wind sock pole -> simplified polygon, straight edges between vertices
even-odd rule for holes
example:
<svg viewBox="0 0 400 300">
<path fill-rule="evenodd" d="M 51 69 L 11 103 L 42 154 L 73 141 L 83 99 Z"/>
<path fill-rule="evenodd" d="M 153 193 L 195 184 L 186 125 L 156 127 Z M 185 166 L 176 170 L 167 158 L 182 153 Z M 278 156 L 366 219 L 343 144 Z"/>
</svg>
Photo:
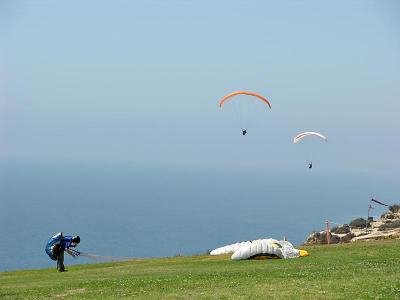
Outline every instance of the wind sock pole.
<svg viewBox="0 0 400 300">
<path fill-rule="evenodd" d="M 370 216 L 370 212 L 372 208 L 373 209 L 372 205 L 370 204 L 369 203 L 368 212 L 366 223 L 366 232 L 368 232 L 368 225 Z"/>
<path fill-rule="evenodd" d="M 330 242 L 330 227 L 329 220 L 326 220 L 326 237 L 327 243 L 329 246 Z"/>
</svg>

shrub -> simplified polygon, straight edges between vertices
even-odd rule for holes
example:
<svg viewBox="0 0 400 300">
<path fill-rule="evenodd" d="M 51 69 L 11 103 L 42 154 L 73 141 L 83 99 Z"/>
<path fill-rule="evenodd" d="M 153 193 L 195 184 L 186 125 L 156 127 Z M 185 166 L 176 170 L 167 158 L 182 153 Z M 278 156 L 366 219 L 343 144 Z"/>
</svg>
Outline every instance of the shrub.
<svg viewBox="0 0 400 300">
<path fill-rule="evenodd" d="M 336 235 L 332 235 L 331 233 L 330 238 L 330 242 L 331 244 L 335 244 L 339 243 L 341 239 L 340 238 L 340 237 Z"/>
<path fill-rule="evenodd" d="M 394 219 L 397 217 L 395 215 L 391 213 L 387 213 L 385 216 L 386 219 Z"/>
<path fill-rule="evenodd" d="M 327 244 L 326 232 L 316 232 L 309 236 L 309 237 L 306 242 L 306 244 L 310 245 L 319 244 Z M 340 242 L 340 238 L 336 235 L 334 235 L 330 234 L 330 242 L 331 244 L 335 244 Z"/>
<path fill-rule="evenodd" d="M 350 232 L 350 228 L 349 225 L 345 224 L 344 225 L 337 227 L 332 228 L 331 231 L 332 233 L 339 234 L 346 234 Z M 364 222 L 364 226 L 365 228 L 365 224 Z"/>
<path fill-rule="evenodd" d="M 351 239 L 355 237 L 356 236 L 352 233 L 349 233 L 347 234 L 343 237 L 342 237 L 340 241 L 343 243 L 347 243 L 351 241 Z"/>
<path fill-rule="evenodd" d="M 358 218 L 353 220 L 352 220 L 349 225 L 352 227 L 363 228 L 367 227 L 366 226 L 366 222 L 368 222 L 364 219 L 362 218 Z"/>
<path fill-rule="evenodd" d="M 386 212 L 382 214 L 380 218 L 383 219 L 394 219 L 394 217 L 393 213 L 389 212 Z"/>
<path fill-rule="evenodd" d="M 400 228 L 400 220 L 396 220 L 396 221 L 389 222 L 381 225 L 380 227 L 379 225 L 379 230 L 381 231 L 389 229 Z"/>
<path fill-rule="evenodd" d="M 389 210 L 393 213 L 397 213 L 400 212 L 400 205 L 396 204 L 395 205 L 389 206 Z"/>
</svg>

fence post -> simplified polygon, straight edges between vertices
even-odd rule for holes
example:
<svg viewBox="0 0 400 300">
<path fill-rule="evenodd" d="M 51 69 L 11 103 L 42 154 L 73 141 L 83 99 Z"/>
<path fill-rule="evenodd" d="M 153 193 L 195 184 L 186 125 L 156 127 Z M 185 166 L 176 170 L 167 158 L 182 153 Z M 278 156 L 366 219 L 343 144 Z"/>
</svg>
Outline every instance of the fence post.
<svg viewBox="0 0 400 300">
<path fill-rule="evenodd" d="M 326 235 L 327 243 L 329 246 L 330 242 L 330 227 L 329 220 L 326 220 Z"/>
</svg>

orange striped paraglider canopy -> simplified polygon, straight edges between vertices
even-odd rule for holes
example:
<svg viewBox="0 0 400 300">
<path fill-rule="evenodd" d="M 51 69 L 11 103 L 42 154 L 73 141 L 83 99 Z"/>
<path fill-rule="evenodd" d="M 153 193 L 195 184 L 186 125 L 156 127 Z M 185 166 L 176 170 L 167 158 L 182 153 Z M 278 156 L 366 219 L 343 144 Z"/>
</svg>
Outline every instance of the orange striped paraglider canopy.
<svg viewBox="0 0 400 300">
<path fill-rule="evenodd" d="M 223 104 L 227 101 L 238 95 L 247 95 L 256 97 L 268 105 L 271 110 L 271 106 L 269 101 L 264 97 L 260 94 L 254 92 L 246 91 L 235 91 L 223 97 L 219 102 L 219 106 L 222 107 Z"/>
</svg>

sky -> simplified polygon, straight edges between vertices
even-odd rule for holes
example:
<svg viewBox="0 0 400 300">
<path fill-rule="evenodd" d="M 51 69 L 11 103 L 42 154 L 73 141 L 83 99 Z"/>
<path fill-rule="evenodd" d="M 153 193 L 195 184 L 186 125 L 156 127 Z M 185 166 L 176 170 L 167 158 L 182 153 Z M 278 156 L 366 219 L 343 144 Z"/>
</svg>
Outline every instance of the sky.
<svg viewBox="0 0 400 300">
<path fill-rule="evenodd" d="M 398 1 L 82 1 L 0 1 L 0 161 L 9 163 L 92 164 L 128 164 L 145 166 L 188 167 L 211 169 L 246 170 L 258 169 L 287 172 L 303 168 L 309 152 L 314 154 L 325 172 L 360 173 L 399 179 L 400 127 L 400 5 Z M 218 99 L 235 90 L 249 90 L 259 92 L 270 100 L 273 109 L 248 115 L 253 125 L 244 138 L 230 110 L 219 110 Z M 322 132 L 330 139 L 326 145 L 316 141 L 293 146 L 292 139 L 296 133 L 309 130 Z"/>
<path fill-rule="evenodd" d="M 100 254 L 141 256 L 157 239 L 163 246 L 150 255 L 172 255 L 179 251 L 195 253 L 220 244 L 255 238 L 288 235 L 290 240 L 300 243 L 312 229 L 323 227 L 326 218 L 339 224 L 366 214 L 370 195 L 390 204 L 399 203 L 400 185 L 400 1 L 392 1 L 174 1 L 44 1 L 0 0 L 0 224 L 0 242 L 0 264 L 9 268 L 44 267 L 48 262 L 42 251 L 43 241 L 56 231 L 77 232 L 84 238 L 86 250 L 95 246 L 104 234 L 116 245 L 130 235 L 128 246 L 96 250 Z M 250 97 L 240 97 L 219 108 L 218 103 L 223 96 L 237 90 L 250 90 L 264 95 L 272 105 L 271 111 Z M 328 142 L 311 138 L 294 145 L 291 139 L 301 131 L 317 131 L 327 136 Z M 69 221 L 57 229 L 60 212 L 69 213 Z M 1 252 L 6 246 L 12 248 L 13 258 Z M 375 207 L 374 216 L 381 214 L 386 208 Z M 306 167 L 309 160 L 313 160 L 313 170 Z M 240 130 L 243 126 L 249 131 L 245 137 Z M 29 240 L 29 247 L 18 247 Z"/>
</svg>

